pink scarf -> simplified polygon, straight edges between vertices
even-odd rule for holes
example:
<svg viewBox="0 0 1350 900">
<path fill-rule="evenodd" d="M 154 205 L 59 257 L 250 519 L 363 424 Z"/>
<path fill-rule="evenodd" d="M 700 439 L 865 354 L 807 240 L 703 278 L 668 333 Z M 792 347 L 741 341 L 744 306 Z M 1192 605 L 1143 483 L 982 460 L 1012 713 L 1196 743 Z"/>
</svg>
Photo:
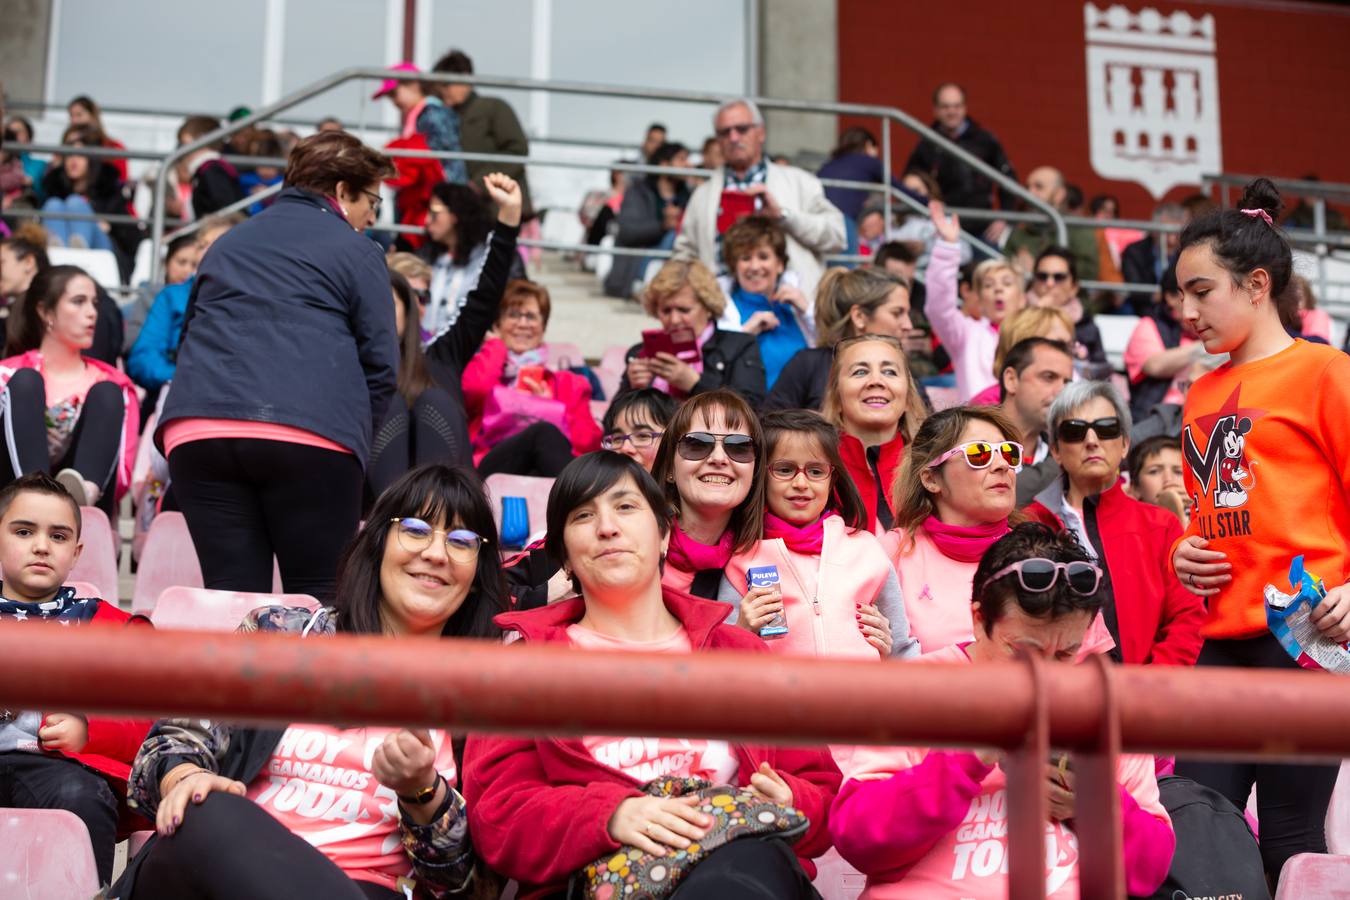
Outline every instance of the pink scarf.
<svg viewBox="0 0 1350 900">
<path fill-rule="evenodd" d="M 683 532 L 677 520 L 673 520 L 667 559 L 668 563 L 683 572 L 695 572 L 711 569 L 723 569 L 731 558 L 733 549 L 733 533 L 729 530 L 724 532 L 716 544 L 710 546 L 694 540 Z"/>
<path fill-rule="evenodd" d="M 823 524 L 826 518 L 837 513 L 827 509 L 814 522 L 804 525 L 798 525 L 782 519 L 767 510 L 764 517 L 764 536 L 765 540 L 782 539 L 788 549 L 793 552 L 809 555 L 819 555 L 822 551 L 824 532 Z"/>
<path fill-rule="evenodd" d="M 963 562 L 978 562 L 993 543 L 1009 532 L 1010 528 L 1006 519 L 992 523 L 970 527 L 948 525 L 930 515 L 922 525 L 942 553 L 949 558 Z"/>
</svg>

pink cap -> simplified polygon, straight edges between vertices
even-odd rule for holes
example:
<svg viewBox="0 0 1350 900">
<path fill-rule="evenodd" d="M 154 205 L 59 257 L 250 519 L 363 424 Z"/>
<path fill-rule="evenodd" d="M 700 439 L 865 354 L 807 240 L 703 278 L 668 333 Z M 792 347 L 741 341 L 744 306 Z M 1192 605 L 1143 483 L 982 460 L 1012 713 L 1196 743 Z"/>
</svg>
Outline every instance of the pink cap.
<svg viewBox="0 0 1350 900">
<path fill-rule="evenodd" d="M 381 85 L 378 91 L 372 95 L 372 99 L 378 99 L 392 93 L 401 80 L 411 80 L 407 78 L 387 78 Z M 389 71 L 411 73 L 415 75 L 421 75 L 420 69 L 414 63 L 405 61 L 389 67 Z"/>
</svg>

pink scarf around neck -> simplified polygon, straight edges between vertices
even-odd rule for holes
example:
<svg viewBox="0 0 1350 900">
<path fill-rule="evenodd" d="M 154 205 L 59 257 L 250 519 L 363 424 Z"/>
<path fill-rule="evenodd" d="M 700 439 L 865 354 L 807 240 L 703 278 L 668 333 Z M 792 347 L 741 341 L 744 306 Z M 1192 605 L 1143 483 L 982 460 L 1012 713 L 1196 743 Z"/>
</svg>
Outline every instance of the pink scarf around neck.
<svg viewBox="0 0 1350 900">
<path fill-rule="evenodd" d="M 1010 530 L 1006 519 L 978 526 L 965 527 L 946 524 L 930 515 L 922 525 L 942 553 L 949 558 L 963 562 L 978 562 L 991 545 Z"/>
<path fill-rule="evenodd" d="M 672 523 L 667 559 L 667 563 L 684 572 L 696 572 L 711 569 L 723 569 L 732 557 L 734 536 L 730 530 L 724 532 L 715 545 L 706 545 L 693 539 L 682 531 L 677 518 Z"/>
<path fill-rule="evenodd" d="M 818 555 L 822 552 L 824 533 L 824 520 L 835 513 L 827 509 L 814 521 L 805 525 L 798 525 L 783 519 L 766 510 L 764 520 L 764 536 L 765 540 L 782 539 L 789 551 L 809 555 Z"/>
</svg>

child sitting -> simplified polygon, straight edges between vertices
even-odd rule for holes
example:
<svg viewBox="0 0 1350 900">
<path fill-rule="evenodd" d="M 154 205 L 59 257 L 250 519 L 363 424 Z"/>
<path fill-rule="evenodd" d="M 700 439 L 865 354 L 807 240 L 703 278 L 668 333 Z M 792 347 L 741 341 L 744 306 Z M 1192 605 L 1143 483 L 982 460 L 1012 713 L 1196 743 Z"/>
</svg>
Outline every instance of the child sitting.
<svg viewBox="0 0 1350 900">
<path fill-rule="evenodd" d="M 68 809 L 87 826 L 100 882 L 106 885 L 111 879 L 120 812 L 124 807 L 130 765 L 151 724 L 147 721 L 91 717 L 68 711 L 0 709 L 0 808 Z M 19 478 L 0 491 L 0 566 L 5 574 L 0 590 L 0 627 L 23 627 L 17 623 L 43 619 L 65 623 L 122 626 L 132 618 L 114 605 L 95 598 L 77 598 L 74 587 L 63 586 L 81 552 L 79 507 L 62 485 L 41 472 Z"/>
<path fill-rule="evenodd" d="M 194 151 L 186 156 L 183 161 L 191 178 L 193 215 L 199 219 L 216 212 L 244 198 L 245 194 L 240 184 L 238 171 L 221 157 L 218 142 Z M 191 116 L 185 120 L 177 134 L 179 146 L 193 142 L 220 128 L 220 121 L 209 116 Z"/>
</svg>

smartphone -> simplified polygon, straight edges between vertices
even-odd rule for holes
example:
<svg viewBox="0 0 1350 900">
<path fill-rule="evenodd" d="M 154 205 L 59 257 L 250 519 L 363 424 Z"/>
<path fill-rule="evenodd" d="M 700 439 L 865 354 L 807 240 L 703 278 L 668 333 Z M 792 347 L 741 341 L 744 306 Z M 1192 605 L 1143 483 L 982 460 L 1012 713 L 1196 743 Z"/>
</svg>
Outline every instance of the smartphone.
<svg viewBox="0 0 1350 900">
<path fill-rule="evenodd" d="M 546 385 L 546 368 L 541 365 L 522 366 L 518 371 L 518 380 L 517 385 L 518 389 L 528 393 L 532 393 L 529 384 Z"/>
<path fill-rule="evenodd" d="M 639 358 L 653 358 L 659 353 L 668 353 L 687 363 L 698 361 L 702 357 L 692 331 L 682 329 L 674 332 L 668 332 L 663 329 L 652 329 L 642 331 L 643 347 Z"/>
<path fill-rule="evenodd" d="M 724 234 L 732 225 L 755 212 L 759 200 L 756 196 L 738 191 L 724 190 L 720 197 L 716 225 L 718 235 Z"/>
</svg>

